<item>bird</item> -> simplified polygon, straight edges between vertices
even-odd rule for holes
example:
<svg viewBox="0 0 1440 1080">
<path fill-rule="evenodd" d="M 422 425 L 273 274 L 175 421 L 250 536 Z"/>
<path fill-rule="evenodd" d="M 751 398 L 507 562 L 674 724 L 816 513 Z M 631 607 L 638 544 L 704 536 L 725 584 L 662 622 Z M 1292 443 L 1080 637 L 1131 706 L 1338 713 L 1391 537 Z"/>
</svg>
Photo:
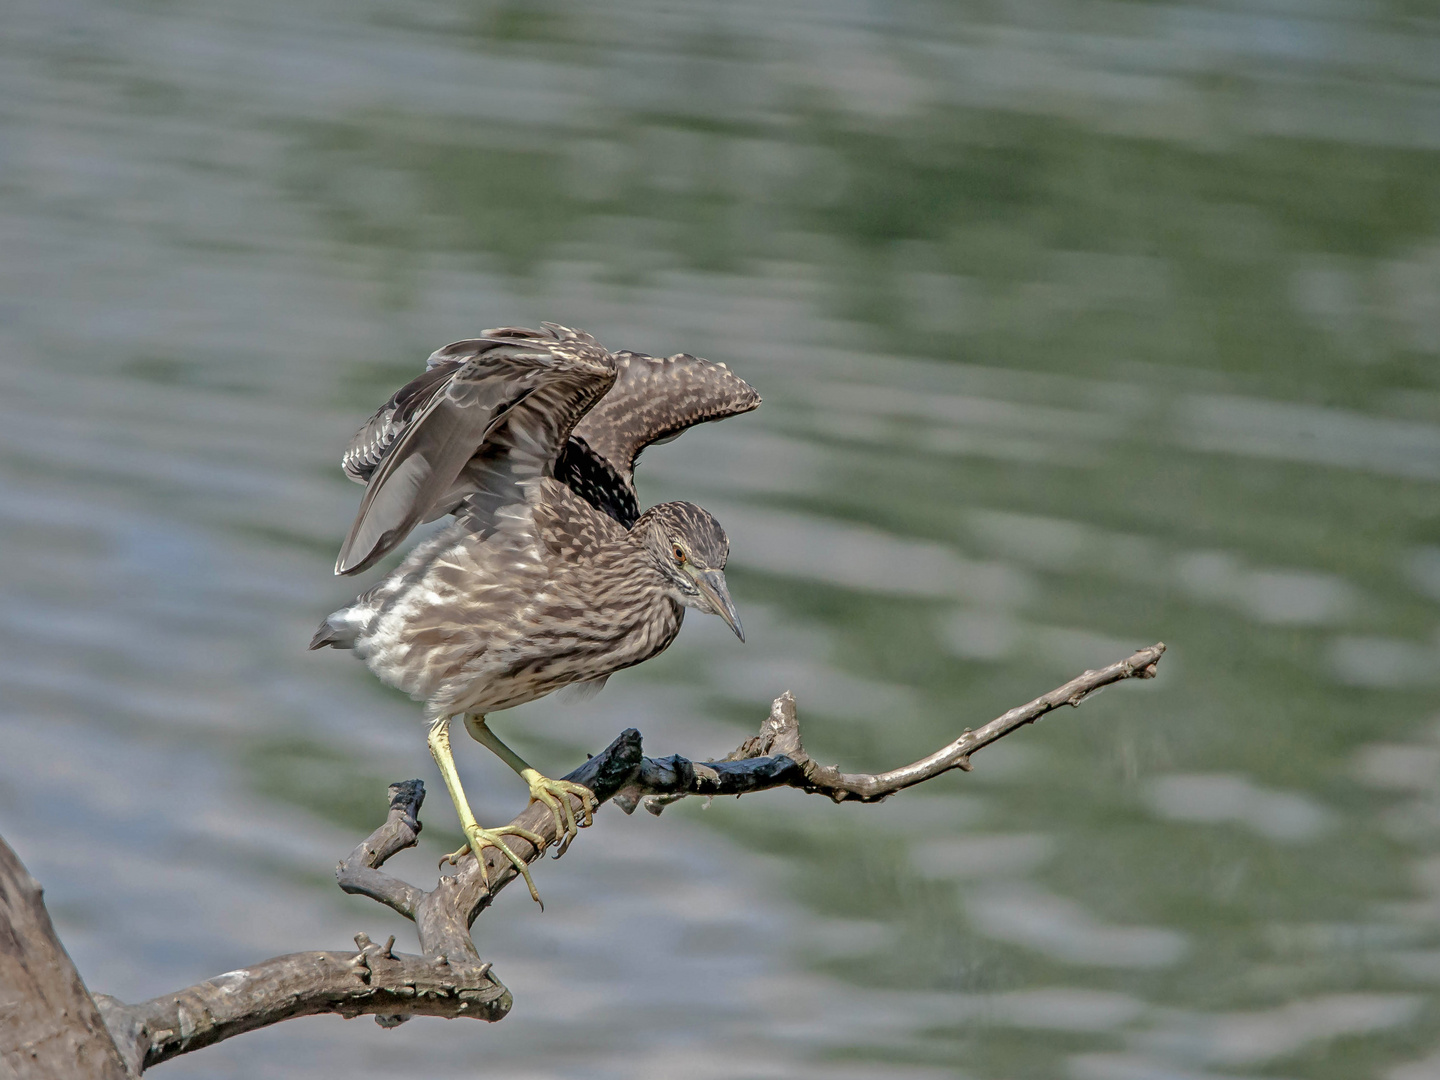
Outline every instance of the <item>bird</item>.
<svg viewBox="0 0 1440 1080">
<path fill-rule="evenodd" d="M 554 817 L 559 855 L 593 815 L 597 800 L 584 786 L 544 776 L 507 747 L 487 725 L 486 714 L 529 702 L 566 686 L 597 690 L 612 673 L 655 656 L 675 640 L 687 608 L 719 616 L 743 643 L 744 631 L 724 577 L 730 542 L 715 516 L 692 502 L 665 502 L 641 511 L 634 483 L 635 462 L 646 446 L 676 438 L 691 426 L 749 411 L 761 404 L 758 393 L 724 366 L 684 353 L 662 358 L 628 351 L 611 352 L 585 332 L 547 322 L 539 330 L 503 326 L 433 352 L 424 373 L 396 392 L 357 433 L 342 459 L 342 469 L 367 489 L 336 561 L 336 574 L 360 574 L 397 547 L 418 524 L 453 514 L 454 520 L 417 545 L 384 579 L 323 621 L 309 645 L 353 651 L 379 679 L 424 703 L 430 749 L 460 818 L 467 844 L 441 861 L 454 863 L 468 850 L 476 856 L 488 888 L 482 848 L 495 847 L 516 867 L 539 902 L 530 870 L 504 839 L 515 835 L 543 850 L 546 839 L 518 826 L 481 829 L 463 792 L 450 745 L 450 723 L 461 716 L 466 731 L 510 766 Z M 580 799 L 582 821 L 577 822 L 570 795 Z"/>
</svg>

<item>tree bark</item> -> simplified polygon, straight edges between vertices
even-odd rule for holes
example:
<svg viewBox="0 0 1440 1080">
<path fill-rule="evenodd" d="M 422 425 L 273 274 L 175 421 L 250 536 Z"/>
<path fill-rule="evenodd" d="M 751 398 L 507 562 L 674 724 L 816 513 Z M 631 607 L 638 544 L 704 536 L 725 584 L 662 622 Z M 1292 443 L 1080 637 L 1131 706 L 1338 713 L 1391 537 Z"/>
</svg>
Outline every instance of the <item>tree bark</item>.
<svg viewBox="0 0 1440 1080">
<path fill-rule="evenodd" d="M 139 1074 L 126 1068 L 96 1006 L 56 933 L 44 904 L 40 884 L 32 878 L 11 848 L 0 838 L 0 1073 L 26 1080 L 124 1080 Z"/>
</svg>

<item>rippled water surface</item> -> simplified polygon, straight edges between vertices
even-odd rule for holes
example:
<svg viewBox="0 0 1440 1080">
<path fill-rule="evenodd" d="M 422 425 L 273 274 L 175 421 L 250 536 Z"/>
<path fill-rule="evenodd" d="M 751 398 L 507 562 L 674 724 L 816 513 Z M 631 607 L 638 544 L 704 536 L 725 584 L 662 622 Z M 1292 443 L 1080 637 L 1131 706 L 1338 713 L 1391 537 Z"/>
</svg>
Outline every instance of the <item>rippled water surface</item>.
<svg viewBox="0 0 1440 1080">
<path fill-rule="evenodd" d="M 1166 640 L 1160 679 L 1118 687 L 976 756 L 976 766 L 875 807 L 835 806 L 789 791 L 626 818 L 610 807 L 562 864 L 541 868 L 544 915 L 513 889 L 477 925 L 477 941 L 518 1001 L 503 1024 L 304 1019 L 166 1064 L 167 1076 L 854 1077 L 1117 1080 L 1440 1078 L 1440 25 L 1430 4 L 1401 0 L 687 4 L 528 2 L 16 0 L 0 44 L 0 829 L 42 881 L 63 935 L 92 989 L 141 999 L 276 953 L 410 931 L 378 905 L 339 894 L 330 867 L 381 816 L 386 781 L 433 775 L 415 705 L 381 688 L 349 656 L 304 651 L 313 625 L 355 591 L 329 568 L 359 495 L 335 466 L 353 428 L 437 346 L 489 326 L 555 320 L 590 329 L 612 346 L 723 359 L 762 391 L 764 408 L 646 455 L 641 496 L 702 500 L 727 526 L 746 646 L 715 620 L 691 619 L 675 647 L 581 706 L 544 701 L 499 718 L 497 728 L 543 767 L 561 771 L 632 723 L 656 753 L 722 754 L 752 730 L 777 692 L 794 689 L 815 755 L 859 769 L 903 763 L 1081 671 Z M 509 817 L 523 793 L 504 768 L 476 747 L 459 751 L 483 818 Z M 401 868 L 421 881 L 456 837 L 443 797 Z"/>
</svg>

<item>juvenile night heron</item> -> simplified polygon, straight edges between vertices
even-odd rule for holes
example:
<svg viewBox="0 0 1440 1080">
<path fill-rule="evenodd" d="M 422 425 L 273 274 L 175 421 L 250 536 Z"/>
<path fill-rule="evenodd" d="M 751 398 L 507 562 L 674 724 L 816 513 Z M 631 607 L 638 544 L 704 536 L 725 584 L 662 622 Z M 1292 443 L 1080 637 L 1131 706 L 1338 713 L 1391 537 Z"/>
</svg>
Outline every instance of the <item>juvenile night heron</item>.
<svg viewBox="0 0 1440 1080">
<path fill-rule="evenodd" d="M 592 819 L 594 796 L 580 785 L 543 777 L 488 729 L 485 714 L 531 701 L 572 683 L 598 689 L 609 675 L 660 653 L 675 639 L 687 606 L 719 616 L 744 640 L 724 576 L 729 541 L 716 519 L 692 502 L 664 502 L 640 514 L 632 477 L 640 450 L 701 423 L 752 410 L 761 400 L 751 387 L 722 366 L 685 354 L 664 358 L 607 350 L 584 332 L 547 324 L 544 331 L 504 328 L 444 347 L 431 356 L 426 372 L 396 393 L 357 434 L 341 463 L 349 477 L 368 486 L 335 566 L 338 574 L 362 572 L 398 545 L 418 523 L 454 513 L 456 521 L 416 547 L 393 573 L 322 623 L 309 647 L 352 649 L 381 680 L 425 702 L 430 746 L 460 818 L 468 844 L 447 859 L 494 846 L 512 861 L 538 899 L 528 868 L 502 838 L 514 834 L 542 848 L 541 836 L 516 827 L 481 829 L 468 805 L 452 757 L 448 730 L 453 717 L 527 781 L 531 798 L 552 810 L 563 850 L 578 828 L 568 795 L 579 796 L 585 825 Z"/>
</svg>

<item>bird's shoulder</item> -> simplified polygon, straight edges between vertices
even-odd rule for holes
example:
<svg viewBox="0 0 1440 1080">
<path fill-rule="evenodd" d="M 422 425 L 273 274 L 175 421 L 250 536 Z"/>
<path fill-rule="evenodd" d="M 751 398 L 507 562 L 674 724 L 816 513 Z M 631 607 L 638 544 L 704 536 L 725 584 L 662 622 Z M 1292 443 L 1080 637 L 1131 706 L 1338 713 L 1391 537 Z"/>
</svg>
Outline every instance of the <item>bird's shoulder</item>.
<svg viewBox="0 0 1440 1080">
<path fill-rule="evenodd" d="M 564 483 L 553 478 L 544 478 L 534 485 L 530 516 L 536 545 L 547 559 L 561 566 L 605 562 L 633 557 L 641 551 L 639 539 L 609 515 L 598 509 Z"/>
</svg>

